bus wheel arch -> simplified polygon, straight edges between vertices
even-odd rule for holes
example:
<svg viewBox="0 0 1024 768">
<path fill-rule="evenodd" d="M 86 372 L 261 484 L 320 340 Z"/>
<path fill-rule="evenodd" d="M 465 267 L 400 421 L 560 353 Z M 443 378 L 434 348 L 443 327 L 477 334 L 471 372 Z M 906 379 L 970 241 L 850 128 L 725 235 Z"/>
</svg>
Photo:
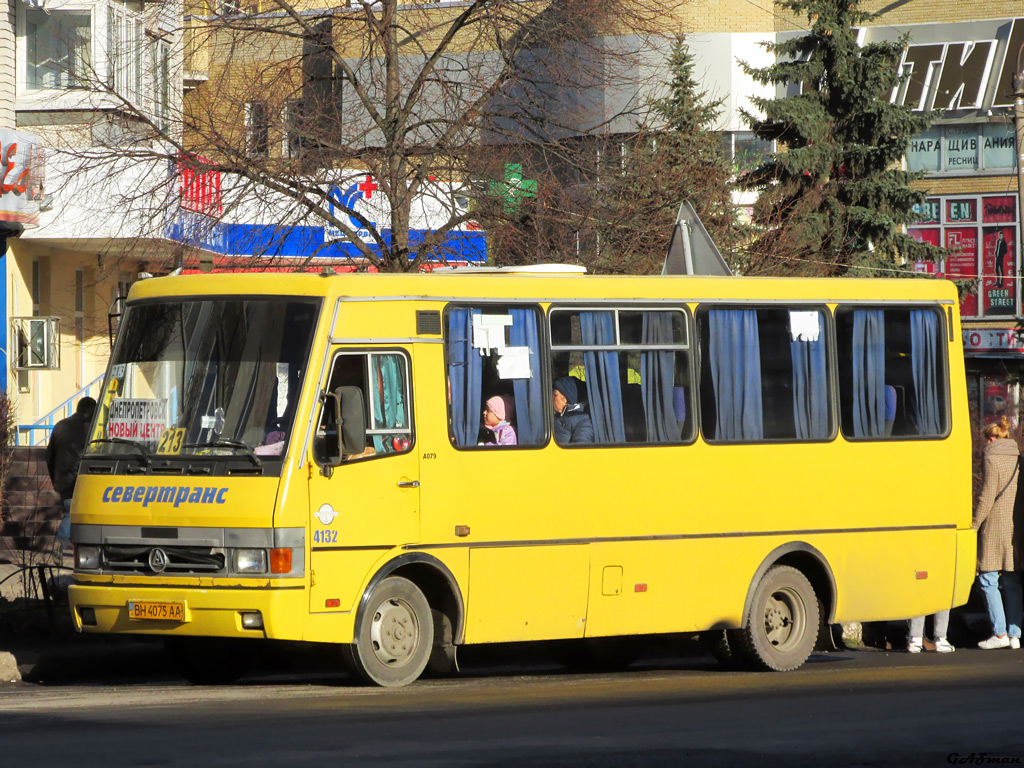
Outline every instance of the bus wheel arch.
<svg viewBox="0 0 1024 768">
<path fill-rule="evenodd" d="M 752 577 L 744 606 L 742 628 L 729 632 L 731 644 L 747 664 L 756 668 L 784 671 L 800 667 L 814 649 L 827 646 L 828 632 L 835 606 L 835 580 L 828 563 L 818 550 L 803 542 L 791 542 L 776 549 L 765 558 Z"/>
<path fill-rule="evenodd" d="M 457 671 L 455 647 L 463 641 L 465 611 L 461 592 L 454 576 L 444 563 L 429 554 L 420 552 L 407 552 L 389 561 L 380 568 L 369 581 L 358 606 L 355 629 L 357 638 L 367 619 L 368 603 L 380 583 L 389 577 L 399 577 L 408 580 L 420 590 L 427 601 L 433 622 L 433 640 L 427 668 L 434 676 L 447 676 Z"/>
</svg>

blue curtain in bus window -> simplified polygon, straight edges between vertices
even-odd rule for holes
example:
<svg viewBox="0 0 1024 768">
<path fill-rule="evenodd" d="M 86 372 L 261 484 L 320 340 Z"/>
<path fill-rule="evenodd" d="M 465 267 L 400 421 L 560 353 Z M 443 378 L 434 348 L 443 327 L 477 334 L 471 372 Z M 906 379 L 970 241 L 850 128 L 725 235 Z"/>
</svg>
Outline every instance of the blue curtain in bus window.
<svg viewBox="0 0 1024 768">
<path fill-rule="evenodd" d="M 673 351 L 644 350 L 641 354 L 641 387 L 646 429 L 647 442 L 657 443 L 678 442 L 681 434 L 673 403 L 675 355 Z M 673 343 L 672 314 L 667 312 L 643 312 L 642 317 L 642 344 L 669 344 Z"/>
<path fill-rule="evenodd" d="M 854 310 L 853 317 L 852 353 L 853 396 L 852 403 L 853 431 L 855 437 L 878 437 L 884 435 L 885 411 L 885 320 L 883 310 Z"/>
<path fill-rule="evenodd" d="M 583 356 L 590 413 L 595 435 L 595 443 L 625 443 L 625 432 L 621 385 L 619 377 L 618 353 L 614 351 L 586 351 Z M 616 342 L 613 312 L 580 312 L 582 345 L 612 345 Z"/>
<path fill-rule="evenodd" d="M 403 385 L 399 359 L 397 355 L 372 355 L 371 360 L 371 383 L 374 424 L 375 429 L 404 429 L 406 425 Z M 372 442 L 377 453 L 393 452 L 395 448 L 391 441 L 394 436 L 380 435 L 372 435 Z"/>
<path fill-rule="evenodd" d="M 530 351 L 531 376 L 527 379 L 513 379 L 513 390 L 515 405 L 515 414 L 518 445 L 539 444 L 543 441 L 545 410 L 549 405 L 550 396 L 546 396 L 539 370 L 540 352 L 537 318 L 536 311 L 529 309 L 511 309 L 513 322 L 510 332 L 510 346 L 527 346 Z"/>
<path fill-rule="evenodd" d="M 910 314 L 911 326 L 912 372 L 915 394 L 918 435 L 936 435 L 941 433 L 941 402 L 939 380 L 939 316 L 930 310 L 912 310 Z"/>
<path fill-rule="evenodd" d="M 449 362 L 448 372 L 451 395 L 451 409 L 453 432 L 457 446 L 471 446 L 476 444 L 482 420 L 481 392 L 482 388 L 482 359 L 478 351 L 473 346 L 473 335 L 472 316 L 482 312 L 478 309 L 456 309 L 449 312 L 447 349 Z"/>
<path fill-rule="evenodd" d="M 720 440 L 755 440 L 763 438 L 763 425 L 760 353 L 756 310 L 710 310 L 709 317 L 710 368 L 715 397 L 716 417 L 715 439 Z"/>
<path fill-rule="evenodd" d="M 822 330 L 815 341 L 795 340 L 791 341 L 791 351 L 793 374 L 793 400 L 796 438 L 803 440 L 819 440 L 828 438 L 828 391 L 826 373 L 827 363 L 823 328 L 823 324 L 819 319 L 819 326 Z"/>
</svg>

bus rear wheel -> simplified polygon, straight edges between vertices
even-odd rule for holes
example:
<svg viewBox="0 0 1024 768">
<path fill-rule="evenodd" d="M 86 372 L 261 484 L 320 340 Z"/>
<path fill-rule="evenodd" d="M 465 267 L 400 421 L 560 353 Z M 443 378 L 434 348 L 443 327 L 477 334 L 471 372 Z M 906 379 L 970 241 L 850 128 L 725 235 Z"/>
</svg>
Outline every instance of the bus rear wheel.
<svg viewBox="0 0 1024 768">
<path fill-rule="evenodd" d="M 811 583 L 799 570 L 789 566 L 773 566 L 764 575 L 756 587 L 748 614 L 743 627 L 736 634 L 744 657 L 756 668 L 777 671 L 792 671 L 803 665 L 814 648 L 819 633 L 819 616 L 818 601 Z"/>
<path fill-rule="evenodd" d="M 357 633 L 353 643 L 344 647 L 343 653 L 347 668 L 360 680 L 384 687 L 399 687 L 413 682 L 423 673 L 430 656 L 433 644 L 433 620 L 428 602 L 420 589 L 409 580 L 399 577 L 389 577 L 382 580 L 372 591 L 357 627 Z"/>
</svg>

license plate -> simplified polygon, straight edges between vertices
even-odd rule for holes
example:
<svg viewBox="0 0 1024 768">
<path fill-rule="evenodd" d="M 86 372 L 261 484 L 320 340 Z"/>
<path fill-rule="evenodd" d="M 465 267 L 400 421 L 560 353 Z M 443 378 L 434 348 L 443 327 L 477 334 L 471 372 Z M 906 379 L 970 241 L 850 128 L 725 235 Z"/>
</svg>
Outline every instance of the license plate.
<svg viewBox="0 0 1024 768">
<path fill-rule="evenodd" d="M 129 601 L 128 606 L 129 618 L 133 620 L 160 620 L 186 622 L 185 611 L 185 603 L 178 602 Z"/>
</svg>

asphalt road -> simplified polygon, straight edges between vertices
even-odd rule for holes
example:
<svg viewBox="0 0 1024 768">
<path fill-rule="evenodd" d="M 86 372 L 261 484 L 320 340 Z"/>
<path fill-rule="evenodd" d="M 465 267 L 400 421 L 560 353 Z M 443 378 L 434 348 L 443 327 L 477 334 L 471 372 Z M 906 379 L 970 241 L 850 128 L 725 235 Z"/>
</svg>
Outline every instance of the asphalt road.
<svg viewBox="0 0 1024 768">
<path fill-rule="evenodd" d="M 487 659 L 469 664 L 460 677 L 422 681 L 402 690 L 384 690 L 354 686 L 343 674 L 309 668 L 251 676 L 238 685 L 217 688 L 188 686 L 161 670 L 111 685 L 88 679 L 51 685 L 18 684 L 0 688 L 0 766 L 294 766 L 298 765 L 451 766 L 670 766 L 990 765 L 1024 763 L 1024 652 L 961 650 L 951 655 L 866 651 L 819 654 L 797 673 L 720 672 L 709 658 L 647 659 L 628 672 L 602 675 L 567 673 L 544 661 Z"/>
</svg>

